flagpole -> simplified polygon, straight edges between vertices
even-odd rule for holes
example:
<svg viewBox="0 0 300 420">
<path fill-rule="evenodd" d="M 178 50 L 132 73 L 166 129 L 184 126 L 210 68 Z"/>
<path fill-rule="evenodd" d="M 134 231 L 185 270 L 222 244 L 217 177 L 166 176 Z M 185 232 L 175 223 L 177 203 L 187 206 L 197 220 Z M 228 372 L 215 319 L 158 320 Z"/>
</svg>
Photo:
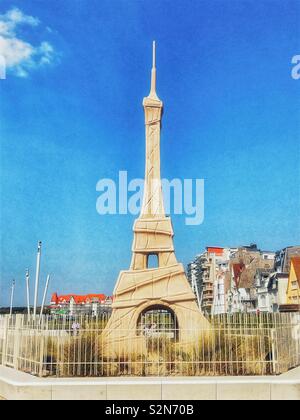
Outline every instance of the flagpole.
<svg viewBox="0 0 300 420">
<path fill-rule="evenodd" d="M 27 269 L 26 272 L 26 286 L 27 302 L 27 306 L 28 318 L 30 315 L 30 280 L 29 269 Z"/>
<path fill-rule="evenodd" d="M 50 278 L 50 275 L 48 275 L 47 278 L 44 292 L 42 304 L 40 314 L 40 318 L 42 317 L 45 304 L 48 290 Z"/>
<path fill-rule="evenodd" d="M 36 275 L 35 284 L 34 303 L 34 308 L 33 313 L 34 317 L 35 317 L 37 313 L 38 295 L 39 285 L 40 267 L 41 255 L 41 250 L 42 244 L 40 241 L 38 244 L 37 258 Z"/>
<path fill-rule="evenodd" d="M 14 293 L 15 291 L 15 280 L 13 280 L 11 290 L 11 294 L 10 309 L 10 316 L 12 316 L 13 308 Z"/>
</svg>

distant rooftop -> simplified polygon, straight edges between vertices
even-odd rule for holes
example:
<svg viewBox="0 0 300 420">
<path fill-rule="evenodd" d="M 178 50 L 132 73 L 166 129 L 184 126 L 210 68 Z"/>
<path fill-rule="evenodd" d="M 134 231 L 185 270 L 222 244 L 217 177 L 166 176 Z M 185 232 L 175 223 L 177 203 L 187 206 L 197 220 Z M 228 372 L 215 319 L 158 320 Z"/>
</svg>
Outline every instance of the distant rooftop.
<svg viewBox="0 0 300 420">
<path fill-rule="evenodd" d="M 108 299 L 110 299 L 110 297 L 105 295 L 106 294 L 99 294 L 77 295 L 76 294 L 60 295 L 60 296 L 56 293 L 54 293 L 51 298 L 51 304 L 59 305 L 58 304 L 70 303 L 71 299 L 74 299 L 75 303 L 78 304 L 84 304 L 94 302 L 92 301 L 104 302 Z"/>
</svg>

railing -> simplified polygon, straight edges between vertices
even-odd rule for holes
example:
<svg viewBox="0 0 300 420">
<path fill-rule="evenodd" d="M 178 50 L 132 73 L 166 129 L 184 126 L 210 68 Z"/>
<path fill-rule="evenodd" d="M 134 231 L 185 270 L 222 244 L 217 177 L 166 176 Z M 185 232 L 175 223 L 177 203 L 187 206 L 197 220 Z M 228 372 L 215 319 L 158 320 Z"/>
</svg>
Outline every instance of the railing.
<svg viewBox="0 0 300 420">
<path fill-rule="evenodd" d="M 73 377 L 124 376 L 176 376 L 276 375 L 300 365 L 300 314 L 246 314 L 220 315 L 209 318 L 210 328 L 189 332 L 196 339 L 185 342 L 181 341 L 182 332 L 171 314 L 159 314 L 151 313 L 151 318 L 141 317 L 136 333 L 136 340 L 132 340 L 132 331 L 120 331 L 120 336 L 129 336 L 124 345 L 124 338 L 121 346 L 117 341 L 113 349 L 105 341 L 103 332 L 110 316 L 104 315 L 98 317 L 82 316 L 74 318 L 45 316 L 40 319 L 21 315 L 13 316 L 0 316 L 0 364 L 39 376 Z"/>
<path fill-rule="evenodd" d="M 203 289 L 204 292 L 209 291 L 213 291 L 214 289 L 212 285 L 210 286 L 204 286 Z"/>
</svg>

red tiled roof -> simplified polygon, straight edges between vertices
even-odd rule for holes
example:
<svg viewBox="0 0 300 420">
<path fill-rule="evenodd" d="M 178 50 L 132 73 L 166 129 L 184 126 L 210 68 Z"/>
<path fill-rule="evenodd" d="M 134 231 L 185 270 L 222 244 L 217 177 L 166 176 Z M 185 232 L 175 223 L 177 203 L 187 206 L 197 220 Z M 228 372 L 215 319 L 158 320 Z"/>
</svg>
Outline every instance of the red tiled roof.
<svg viewBox="0 0 300 420">
<path fill-rule="evenodd" d="M 59 304 L 60 303 L 70 303 L 71 299 L 73 298 L 76 304 L 84 304 L 89 302 L 93 299 L 95 299 L 101 302 L 105 301 L 107 298 L 107 296 L 103 294 L 90 294 L 82 296 L 80 295 L 75 295 L 71 294 L 67 295 L 63 295 L 59 296 L 55 293 L 54 292 L 51 299 L 51 303 Z"/>
<path fill-rule="evenodd" d="M 58 302 L 58 297 L 57 293 L 53 293 L 51 299 L 51 303 L 57 304 Z"/>
<path fill-rule="evenodd" d="M 224 251 L 224 248 L 218 247 L 207 247 L 207 252 L 211 254 L 215 254 L 217 256 L 222 256 Z"/>
</svg>

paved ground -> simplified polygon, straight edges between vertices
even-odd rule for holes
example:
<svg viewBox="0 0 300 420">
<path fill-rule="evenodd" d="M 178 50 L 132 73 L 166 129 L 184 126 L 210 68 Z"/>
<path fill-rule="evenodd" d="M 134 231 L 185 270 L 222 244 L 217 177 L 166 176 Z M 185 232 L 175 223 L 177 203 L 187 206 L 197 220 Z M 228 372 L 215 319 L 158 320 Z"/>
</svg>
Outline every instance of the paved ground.
<svg viewBox="0 0 300 420">
<path fill-rule="evenodd" d="M 218 378 L 214 377 L 204 378 L 191 377 L 147 378 L 81 378 L 61 379 L 51 378 L 41 379 L 0 365 L 0 393 L 12 401 L 18 399 L 25 400 L 70 400 L 74 399 L 79 400 L 171 400 L 253 400 L 300 400 L 300 367 L 281 376 L 265 377 L 224 377 Z"/>
<path fill-rule="evenodd" d="M 300 379 L 300 367 L 296 368 L 280 376 L 283 378 L 286 379 Z"/>
</svg>

